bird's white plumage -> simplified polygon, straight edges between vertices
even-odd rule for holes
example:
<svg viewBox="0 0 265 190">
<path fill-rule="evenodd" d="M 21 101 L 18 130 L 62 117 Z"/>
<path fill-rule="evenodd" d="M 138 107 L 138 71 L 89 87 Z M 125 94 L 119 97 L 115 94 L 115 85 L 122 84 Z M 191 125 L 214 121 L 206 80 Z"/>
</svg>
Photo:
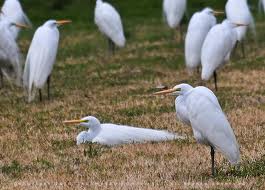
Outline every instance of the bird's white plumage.
<svg viewBox="0 0 265 190">
<path fill-rule="evenodd" d="M 262 9 L 262 10 L 265 14 L 265 0 L 260 0 L 259 3 L 260 9 Z"/>
<path fill-rule="evenodd" d="M 35 33 L 29 49 L 25 65 L 23 80 L 24 84 L 28 91 L 29 97 L 29 101 L 32 101 L 34 97 L 33 87 L 40 89 L 44 86 L 47 79 L 51 73 L 55 62 L 57 53 L 59 38 L 59 30 L 58 32 L 56 21 L 49 20 L 37 29 Z"/>
<path fill-rule="evenodd" d="M 179 26 L 186 10 L 186 0 L 164 0 L 163 3 L 163 13 L 170 28 L 174 28 L 173 29 Z"/>
<path fill-rule="evenodd" d="M 216 19 L 213 13 L 213 10 L 209 8 L 205 8 L 200 12 L 196 12 L 192 17 L 189 23 L 188 28 L 187 34 L 185 40 L 185 59 L 187 68 L 192 71 L 193 70 L 200 65 L 201 59 L 201 51 L 203 43 L 209 31 L 216 23 Z"/>
<path fill-rule="evenodd" d="M 18 46 L 12 33 L 11 28 L 14 25 L 9 21 L 10 20 L 5 18 L 0 20 L 0 68 L 3 73 L 9 80 L 13 80 L 14 79 L 17 85 L 21 85 L 22 75 L 22 66 L 20 62 L 20 52 Z"/>
<path fill-rule="evenodd" d="M 202 71 L 201 76 L 203 80 L 209 80 L 215 71 L 230 59 L 230 55 L 236 43 L 237 37 L 236 30 L 235 32 L 236 25 L 232 23 L 228 20 L 224 20 L 221 24 L 218 24 L 213 27 L 212 28 L 207 35 L 202 47 L 201 57 Z"/>
<path fill-rule="evenodd" d="M 98 27 L 101 32 L 114 42 L 117 46 L 122 47 L 126 46 L 125 45 L 126 40 L 124 34 L 122 23 L 121 19 L 119 14 L 113 6 L 108 3 L 104 2 L 101 0 L 97 0 L 95 10 L 95 23 Z"/>
<path fill-rule="evenodd" d="M 236 29 L 237 33 L 237 39 L 238 41 L 242 41 L 245 38 L 247 30 L 248 27 L 250 27 L 255 36 L 256 35 L 255 26 L 254 20 L 252 15 L 249 9 L 247 2 L 247 0 L 228 0 L 225 7 L 227 17 L 231 22 L 235 23 L 249 25 L 247 26 L 239 27 Z"/>
<path fill-rule="evenodd" d="M 178 139 L 183 139 L 183 137 L 176 134 L 170 133 L 166 131 L 149 129 L 133 127 L 123 125 L 109 124 L 101 124 L 95 117 L 90 116 L 82 119 L 83 120 L 88 120 L 88 123 L 83 123 L 79 124 L 90 129 L 88 131 L 84 131 L 79 134 L 76 139 L 78 144 L 88 142 L 97 143 L 110 146 L 123 144 L 134 143 L 141 143 L 149 141 L 162 141 Z"/>
<path fill-rule="evenodd" d="M 23 11 L 22 7 L 19 1 L 20 0 L 5 0 L 4 5 L 3 3 L 2 10 L 3 14 L 0 16 L 3 18 L 7 18 L 11 21 L 16 23 L 28 25 L 31 25 L 31 23 L 27 16 Z M 15 39 L 16 39 L 20 30 L 20 29 L 14 26 L 12 26 L 11 30 Z"/>
<path fill-rule="evenodd" d="M 223 112 L 217 99 L 213 92 L 209 89 L 201 86 L 194 88 L 189 85 L 185 84 L 181 84 L 174 87 L 176 89 L 180 89 L 179 95 L 177 99 L 181 100 L 181 106 L 185 108 L 184 113 L 182 113 L 188 121 L 192 127 L 194 134 L 195 139 L 200 143 L 212 146 L 213 147 L 223 153 L 232 164 L 238 164 L 240 157 L 239 147 L 236 138 L 232 129 L 224 113 Z M 176 109 L 180 106 L 177 102 Z"/>
</svg>

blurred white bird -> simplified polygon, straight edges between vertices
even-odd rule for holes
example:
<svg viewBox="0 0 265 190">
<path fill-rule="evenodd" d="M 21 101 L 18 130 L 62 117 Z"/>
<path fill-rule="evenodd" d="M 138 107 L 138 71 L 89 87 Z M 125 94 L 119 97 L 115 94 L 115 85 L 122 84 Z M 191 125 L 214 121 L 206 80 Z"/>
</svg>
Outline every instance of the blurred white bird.
<svg viewBox="0 0 265 190">
<path fill-rule="evenodd" d="M 235 29 L 240 26 L 241 27 L 246 25 L 239 24 L 235 24 L 228 20 L 224 20 L 221 24 L 218 24 L 213 27 L 212 28 L 207 35 L 202 47 L 201 57 L 202 71 L 201 76 L 202 80 L 206 80 L 207 82 L 214 74 L 215 88 L 217 91 L 217 75 L 216 70 L 222 66 L 227 62 L 230 60 L 230 56 L 233 49 L 236 43 L 237 38 L 237 34 Z"/>
<path fill-rule="evenodd" d="M 181 23 L 182 19 L 186 10 L 186 4 L 187 4 L 186 0 L 163 0 L 163 13 L 169 27 L 173 29 L 177 29 L 178 28 L 180 32 L 180 37 L 182 40 L 182 36 Z"/>
<path fill-rule="evenodd" d="M 8 80 L 10 82 L 13 80 L 15 80 L 16 85 L 20 86 L 21 85 L 22 77 L 22 66 L 20 58 L 20 51 L 11 30 L 12 27 L 23 28 L 27 28 L 27 26 L 22 25 L 12 22 L 7 18 L 5 18 L 0 20 L 0 42 L 1 40 L 0 47 L 0 74 L 1 86 L 3 86 L 3 76 L 5 76 Z"/>
<path fill-rule="evenodd" d="M 263 11 L 265 14 L 265 0 L 260 0 L 259 3 L 259 9 Z"/>
<path fill-rule="evenodd" d="M 3 15 L 2 13 L 1 18 L 7 18 L 12 22 L 21 24 L 29 26 L 31 26 L 31 23 L 26 14 L 24 13 L 20 3 L 19 0 L 5 0 L 4 5 L 3 3 L 2 9 Z M 20 28 L 13 26 L 12 26 L 11 30 L 15 39 L 16 39 L 20 31 Z"/>
<path fill-rule="evenodd" d="M 187 34 L 185 40 L 185 54 L 186 66 L 188 70 L 188 71 L 192 71 L 199 67 L 201 60 L 201 51 L 203 43 L 210 29 L 216 24 L 216 20 L 215 15 L 221 14 L 225 14 L 222 12 L 218 12 L 213 10 L 209 8 L 206 8 L 201 11 L 194 14 L 189 22 Z"/>
<path fill-rule="evenodd" d="M 88 116 L 78 120 L 73 120 L 63 122 L 69 124 L 78 124 L 89 129 L 88 131 L 84 131 L 79 134 L 76 139 L 77 141 L 77 145 L 87 142 L 97 143 L 110 146 L 123 144 L 134 143 L 143 143 L 149 141 L 164 141 L 178 139 L 184 139 L 184 137 L 166 131 L 149 129 L 132 127 L 123 125 L 109 124 L 101 124 L 99 120 L 92 116 Z"/>
<path fill-rule="evenodd" d="M 59 36 L 59 31 L 57 27 L 71 22 L 71 21 L 67 20 L 57 21 L 53 20 L 49 20 L 37 29 L 35 33 L 29 49 L 25 65 L 24 73 L 23 78 L 23 86 L 27 89 L 28 93 L 28 101 L 31 102 L 34 98 L 35 92 L 34 87 L 40 90 L 39 91 L 40 101 L 42 101 L 42 95 L 41 90 L 47 81 L 48 89 L 48 100 L 50 97 L 50 78 L 54 63 L 55 63 L 58 48 Z"/>
<path fill-rule="evenodd" d="M 95 16 L 94 20 L 99 29 L 108 39 L 109 46 L 109 50 L 111 54 L 114 54 L 115 50 L 115 44 L 119 47 L 124 47 L 125 45 L 126 40 L 124 34 L 122 23 L 121 19 L 119 14 L 113 6 L 108 3 L 104 2 L 101 0 L 97 0 L 96 3 L 95 12 Z"/>
<path fill-rule="evenodd" d="M 171 89 L 162 91 L 155 93 L 155 95 L 162 95 L 169 94 L 173 95 L 178 96 L 175 102 L 177 115 L 180 120 L 185 123 L 192 126 L 194 136 L 198 143 L 207 145 L 211 147 L 211 153 L 212 175 L 215 175 L 214 162 L 214 158 L 215 150 L 219 151 L 228 159 L 230 163 L 234 165 L 239 163 L 240 159 L 240 155 L 239 148 L 236 138 L 232 129 L 224 113 L 223 112 L 217 99 L 213 92 L 209 89 L 205 87 L 200 86 L 195 88 L 187 84 L 180 84 Z"/>
<path fill-rule="evenodd" d="M 226 11 L 227 18 L 232 22 L 235 23 L 239 23 L 244 24 L 247 26 L 237 28 L 236 30 L 237 32 L 237 38 L 238 42 L 241 42 L 242 53 L 245 58 L 244 42 L 242 41 L 245 39 L 248 27 L 250 28 L 255 38 L 256 34 L 255 25 L 253 17 L 249 9 L 247 2 L 247 0 L 228 0 L 225 7 Z"/>
</svg>

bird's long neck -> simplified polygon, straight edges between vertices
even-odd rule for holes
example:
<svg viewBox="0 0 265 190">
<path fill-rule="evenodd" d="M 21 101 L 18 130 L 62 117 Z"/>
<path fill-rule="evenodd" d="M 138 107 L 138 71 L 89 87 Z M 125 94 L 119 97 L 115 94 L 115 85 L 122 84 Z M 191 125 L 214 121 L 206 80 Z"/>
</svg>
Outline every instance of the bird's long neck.
<svg viewBox="0 0 265 190">
<path fill-rule="evenodd" d="M 96 3 L 96 5 L 102 4 L 104 2 L 101 0 L 97 0 Z"/>
</svg>

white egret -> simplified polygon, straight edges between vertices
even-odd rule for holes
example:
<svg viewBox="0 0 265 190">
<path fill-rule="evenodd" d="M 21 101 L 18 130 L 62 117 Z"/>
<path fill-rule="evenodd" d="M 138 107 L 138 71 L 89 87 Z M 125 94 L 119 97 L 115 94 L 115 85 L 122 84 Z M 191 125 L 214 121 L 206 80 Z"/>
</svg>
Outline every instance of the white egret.
<svg viewBox="0 0 265 190">
<path fill-rule="evenodd" d="M 220 151 L 229 161 L 232 165 L 238 164 L 240 160 L 240 156 L 239 147 L 236 138 L 232 129 L 225 115 L 222 110 L 216 97 L 213 92 L 209 89 L 205 87 L 200 86 L 195 88 L 187 84 L 180 84 L 171 89 L 162 91 L 155 93 L 155 95 L 159 95 L 170 94 L 178 96 L 175 102 L 176 110 L 178 118 L 183 122 L 191 126 L 193 130 L 194 137 L 198 143 L 207 145 L 211 147 L 211 155 L 212 175 L 215 175 L 214 160 L 215 149 L 216 150 Z"/>
<path fill-rule="evenodd" d="M 22 66 L 20 58 L 20 51 L 11 30 L 11 27 L 23 28 L 27 28 L 27 26 L 26 26 L 12 22 L 7 18 L 5 18 L 0 20 L 0 42 L 1 40 L 0 47 L 0 74 L 1 86 L 3 86 L 3 76 L 5 76 L 10 82 L 13 78 L 15 80 L 16 85 L 21 85 L 22 77 Z"/>
<path fill-rule="evenodd" d="M 101 124 L 99 120 L 92 116 L 88 116 L 78 120 L 73 120 L 63 122 L 69 124 L 78 124 L 89 129 L 88 131 L 84 131 L 79 134 L 76 139 L 77 141 L 77 145 L 87 142 L 97 143 L 110 146 L 132 143 L 141 143 L 149 141 L 164 141 L 178 139 L 184 139 L 184 137 L 166 131 L 149 129 L 133 127 L 123 125 L 109 124 Z"/>
<path fill-rule="evenodd" d="M 163 0 L 163 13 L 166 19 L 168 26 L 173 29 L 177 29 L 178 28 L 180 32 L 180 37 L 182 40 L 181 22 L 183 17 L 186 10 L 186 4 L 187 4 L 186 0 Z"/>
<path fill-rule="evenodd" d="M 227 62 L 230 60 L 230 55 L 236 43 L 237 38 L 237 34 L 235 28 L 244 26 L 246 25 L 239 24 L 235 24 L 228 20 L 224 20 L 221 24 L 218 24 L 213 27 L 212 28 L 207 35 L 202 47 L 201 57 L 202 71 L 201 76 L 202 80 L 206 80 L 207 82 L 214 74 L 215 88 L 217 91 L 217 75 L 216 70 L 222 66 Z"/>
<path fill-rule="evenodd" d="M 28 90 L 28 101 L 31 102 L 34 98 L 35 92 L 34 87 L 40 90 L 39 91 L 40 101 L 42 101 L 42 95 L 41 90 L 47 81 L 48 91 L 48 100 L 50 97 L 50 80 L 51 74 L 56 58 L 58 48 L 59 38 L 59 31 L 57 27 L 71 22 L 72 21 L 66 20 L 58 21 L 52 20 L 48 20 L 41 26 L 37 29 L 35 33 L 29 49 L 28 54 L 26 60 L 23 78 L 24 87 Z"/>
<path fill-rule="evenodd" d="M 119 47 L 124 47 L 126 42 L 126 40 L 124 34 L 122 23 L 120 16 L 116 9 L 111 5 L 108 3 L 101 0 L 97 0 L 96 3 L 94 19 L 95 19 L 95 23 L 98 27 L 101 33 L 103 33 L 108 39 L 109 46 L 109 50 L 111 54 L 114 54 L 115 50 L 115 44 Z"/>
<path fill-rule="evenodd" d="M 265 0 L 260 0 L 259 3 L 259 9 L 261 10 L 262 8 L 262 10 L 265 14 Z"/>
<path fill-rule="evenodd" d="M 246 36 L 246 33 L 249 26 L 254 35 L 255 36 L 256 36 L 255 25 L 253 17 L 249 9 L 247 2 L 247 0 L 228 0 L 225 7 L 226 11 L 227 18 L 232 22 L 235 23 L 239 23 L 244 24 L 247 26 L 237 28 L 236 30 L 237 32 L 237 41 L 241 43 L 242 53 L 245 58 L 244 42 L 243 41 Z"/>
<path fill-rule="evenodd" d="M 210 29 L 216 24 L 216 20 L 215 15 L 222 14 L 224 13 L 222 12 L 218 12 L 213 10 L 209 8 L 206 8 L 201 11 L 194 14 L 189 22 L 187 34 L 185 40 L 185 54 L 186 66 L 189 71 L 193 71 L 195 69 L 199 67 L 201 60 L 201 51 L 203 43 Z"/>
<path fill-rule="evenodd" d="M 13 22 L 18 23 L 25 25 L 31 26 L 31 23 L 27 16 L 24 12 L 21 5 L 19 0 L 5 0 L 5 1 L 2 7 L 2 12 L 5 13 L 0 16 L 3 18 L 8 18 L 9 20 Z M 14 38 L 16 39 L 19 33 L 20 29 L 20 28 L 14 26 L 11 28 Z"/>
</svg>

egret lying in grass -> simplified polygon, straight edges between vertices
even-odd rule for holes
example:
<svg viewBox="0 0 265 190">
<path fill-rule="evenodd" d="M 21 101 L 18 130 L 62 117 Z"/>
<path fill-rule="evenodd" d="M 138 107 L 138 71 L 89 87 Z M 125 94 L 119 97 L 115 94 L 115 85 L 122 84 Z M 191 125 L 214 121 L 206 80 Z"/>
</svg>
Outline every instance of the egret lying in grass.
<svg viewBox="0 0 265 190">
<path fill-rule="evenodd" d="M 7 18 L 2 18 L 0 21 L 0 42 L 1 40 L 0 47 L 0 76 L 1 86 L 3 86 L 3 76 L 4 76 L 11 82 L 13 79 L 18 86 L 22 85 L 21 84 L 22 78 L 22 66 L 20 58 L 20 51 L 15 39 L 11 30 L 12 27 L 23 28 L 27 28 L 27 26 L 26 26 L 12 22 Z"/>
<path fill-rule="evenodd" d="M 115 54 L 115 44 L 119 47 L 124 47 L 126 41 L 123 30 L 122 22 L 119 14 L 113 6 L 108 3 L 101 1 L 103 0 L 98 0 L 96 1 L 95 14 L 95 23 L 98 27 L 101 32 L 108 38 L 109 46 L 109 50 L 111 54 Z"/>
<path fill-rule="evenodd" d="M 207 35 L 202 47 L 201 57 L 202 71 L 201 76 L 202 80 L 206 80 L 207 82 L 214 74 L 215 88 L 217 91 L 217 75 L 216 70 L 222 66 L 230 60 L 230 56 L 233 49 L 236 43 L 237 38 L 237 34 L 235 29 L 238 27 L 245 27 L 245 25 L 232 23 L 232 22 L 228 20 L 224 20 L 221 24 L 218 24 L 213 27 L 212 28 Z"/>
<path fill-rule="evenodd" d="M 181 24 L 182 19 L 186 10 L 186 4 L 187 4 L 186 0 L 163 0 L 163 13 L 167 22 L 168 26 L 173 29 L 179 29 L 180 33 L 180 39 L 182 39 L 182 35 Z"/>
<path fill-rule="evenodd" d="M 4 5 L 3 3 L 2 9 L 3 15 L 2 13 L 1 18 L 7 18 L 11 21 L 17 23 L 29 26 L 31 26 L 31 23 L 27 16 L 24 12 L 20 3 L 19 0 L 5 0 Z M 11 29 L 14 39 L 16 39 L 20 31 L 20 28 L 15 26 L 12 26 Z"/>
<path fill-rule="evenodd" d="M 31 102 L 34 98 L 35 93 L 34 91 L 34 87 L 40 90 L 39 91 L 40 101 L 42 101 L 42 94 L 41 90 L 44 86 L 47 81 L 48 89 L 48 100 L 50 97 L 50 80 L 51 74 L 56 58 L 58 48 L 59 38 L 59 31 L 57 27 L 71 22 L 71 21 L 67 20 L 57 21 L 53 20 L 49 20 L 37 29 L 35 33 L 29 49 L 25 65 L 24 73 L 23 78 L 24 87 L 28 90 L 28 101 Z"/>
<path fill-rule="evenodd" d="M 171 89 L 162 91 L 155 93 L 155 95 L 161 95 L 170 94 L 178 96 L 175 101 L 176 110 L 177 116 L 181 121 L 188 125 L 191 125 L 193 130 L 194 136 L 198 143 L 207 145 L 211 147 L 211 153 L 212 175 L 215 175 L 214 163 L 214 159 L 215 149 L 223 153 L 230 163 L 234 165 L 239 163 L 240 157 L 239 147 L 236 138 L 232 129 L 225 115 L 222 110 L 216 97 L 212 91 L 205 87 L 200 86 L 195 88 L 187 84 L 180 84 Z"/>
<path fill-rule="evenodd" d="M 216 20 L 215 15 L 222 14 L 224 13 L 222 12 L 218 12 L 213 10 L 209 8 L 206 8 L 201 11 L 194 14 L 189 22 L 187 34 L 185 40 L 185 56 L 186 64 L 188 71 L 192 71 L 199 67 L 201 60 L 201 51 L 203 43 L 210 29 L 216 24 Z"/>
<path fill-rule="evenodd" d="M 84 131 L 78 134 L 77 139 L 77 145 L 87 142 L 97 143 L 110 146 L 123 144 L 134 143 L 141 143 L 149 141 L 164 141 L 178 139 L 184 139 L 184 137 L 166 131 L 149 129 L 132 127 L 123 125 L 109 124 L 101 124 L 99 120 L 92 116 L 88 116 L 78 120 L 73 120 L 63 122 L 69 124 L 78 124 L 89 129 L 88 131 Z"/>
<path fill-rule="evenodd" d="M 245 57 L 244 43 L 243 40 L 245 39 L 248 27 L 251 29 L 254 36 L 255 38 L 256 34 L 255 25 L 253 17 L 249 9 L 247 2 L 247 0 L 228 0 L 225 7 L 226 11 L 227 18 L 232 22 L 234 23 L 238 23 L 245 24 L 245 26 L 241 27 L 239 27 L 236 29 L 237 33 L 237 41 L 241 43 L 242 51 L 243 56 Z"/>
</svg>

